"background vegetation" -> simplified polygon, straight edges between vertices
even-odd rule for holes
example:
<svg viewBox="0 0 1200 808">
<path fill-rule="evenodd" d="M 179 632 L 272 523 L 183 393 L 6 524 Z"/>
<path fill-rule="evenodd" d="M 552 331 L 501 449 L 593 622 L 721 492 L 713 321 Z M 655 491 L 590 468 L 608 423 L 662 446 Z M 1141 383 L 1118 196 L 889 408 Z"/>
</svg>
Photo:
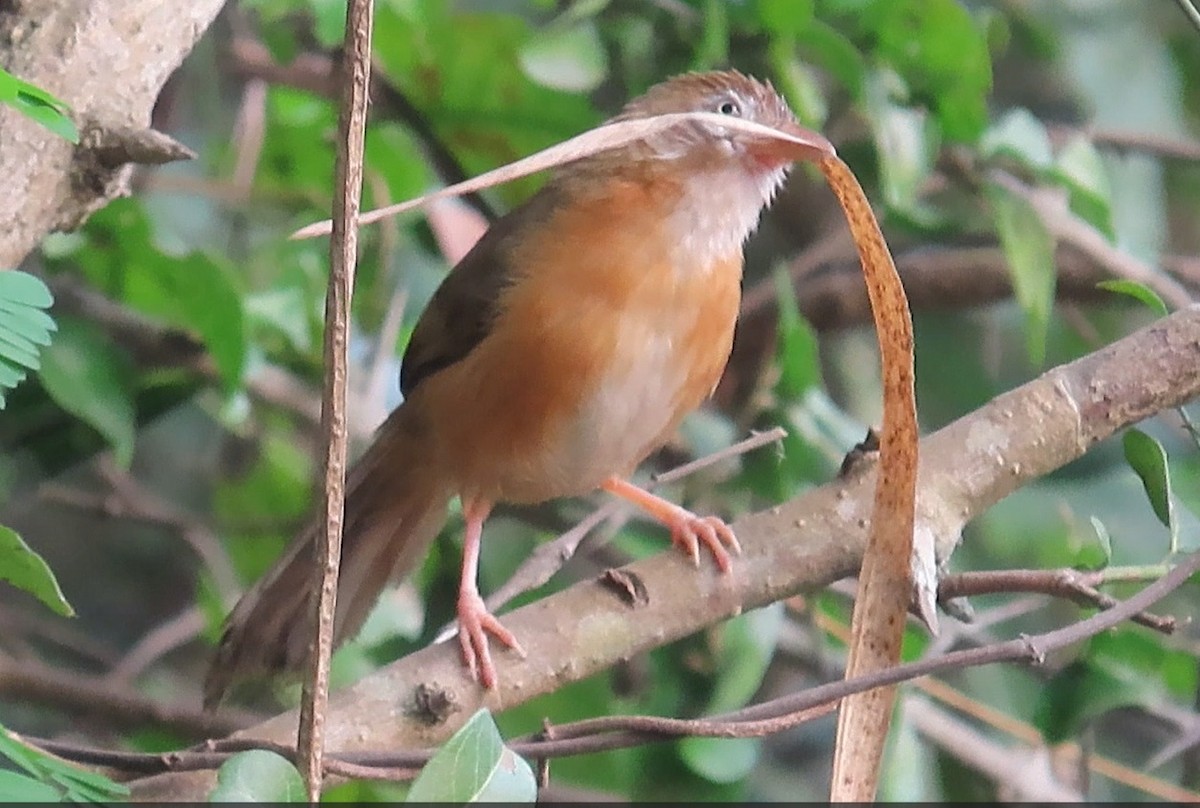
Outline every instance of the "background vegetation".
<svg viewBox="0 0 1200 808">
<path fill-rule="evenodd" d="M 805 124 L 824 130 L 870 192 L 916 306 L 918 399 L 923 431 L 931 431 L 1050 367 L 1089 352 L 1158 316 L 1135 297 L 1151 287 L 1174 308 L 1200 289 L 1200 142 L 1200 36 L 1174 2 L 954 2 L 950 0 L 477 0 L 377 0 L 376 88 L 367 145 L 366 205 L 396 201 L 530 153 L 594 126 L 653 83 L 680 71 L 731 66 L 775 82 Z M 0 518 L 52 567 L 75 618 L 56 617 L 34 598 L 0 584 L 0 723 L 27 734 L 145 752 L 178 748 L 295 703 L 296 688 L 260 689 L 216 717 L 199 713 L 199 681 L 228 606 L 274 559 L 313 503 L 326 243 L 286 240 L 292 230 L 329 214 L 336 115 L 329 72 L 341 40 L 344 6 L 337 0 L 244 0 L 229 4 L 160 96 L 153 125 L 195 150 L 198 159 L 138 173 L 135 194 L 101 209 L 76 232 L 52 235 L 19 267 L 49 285 L 55 329 L 29 378 L 9 390 L 0 426 Z M 1200 786 L 1200 646 L 1193 625 L 1167 637 L 1130 624 L 1034 667 L 974 668 L 904 690 L 881 797 L 953 800 L 1021 795 L 1024 779 L 1047 776 L 1093 799 L 1177 798 Z M 774 425 L 789 431 L 782 444 L 718 464 L 671 487 L 671 496 L 728 515 L 764 508 L 829 479 L 878 414 L 878 364 L 864 319 L 857 265 L 836 205 L 817 174 L 798 169 L 748 249 L 745 307 L 732 364 L 710 407 L 692 416 L 647 471 L 666 469 Z M 1118 597 L 1200 542 L 1200 459 L 1195 432 L 1173 412 L 1022 490 L 970 526 L 950 570 L 1099 568 Z M 844 588 L 763 608 L 496 717 L 508 737 L 577 718 L 634 712 L 686 717 L 722 711 L 837 676 L 849 603 Z M 426 217 L 413 216 L 364 229 L 354 305 L 352 409 L 359 448 L 399 397 L 394 378 L 407 336 L 458 244 L 537 187 L 532 177 Z M 827 793 L 832 717 L 761 740 L 689 739 L 555 762 L 550 795 L 600 794 L 636 799 L 820 799 Z M 454 515 L 418 575 L 383 600 L 361 637 L 335 657 L 335 686 L 426 643 L 452 618 L 461 520 Z M 1035 595 L 975 600 L 975 625 L 945 617 L 939 639 L 913 629 L 907 656 L 1044 629 L 1078 617 L 1080 607 Z M 583 501 L 505 510 L 489 524 L 480 583 L 486 593 L 503 583 L 536 543 L 565 531 L 591 508 Z M 663 546 L 660 529 L 634 521 L 605 524 L 599 541 L 527 600 Z M 1129 267 L 1153 268 L 1133 296 L 1097 288 L 1098 281 L 1130 277 Z M 1162 607 L 1182 620 L 1198 613 L 1195 581 Z M 332 796 L 396 797 L 403 786 L 350 783 Z M 983 775 L 965 752 L 977 740 L 1009 775 Z M 1084 250 L 1080 227 L 1105 249 Z M 934 730 L 953 708 L 952 731 Z"/>
</svg>

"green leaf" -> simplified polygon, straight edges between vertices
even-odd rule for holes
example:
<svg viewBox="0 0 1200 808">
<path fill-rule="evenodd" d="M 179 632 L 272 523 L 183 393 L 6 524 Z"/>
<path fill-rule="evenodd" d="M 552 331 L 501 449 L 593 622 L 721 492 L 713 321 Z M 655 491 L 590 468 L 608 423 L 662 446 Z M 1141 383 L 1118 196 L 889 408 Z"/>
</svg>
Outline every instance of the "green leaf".
<svg viewBox="0 0 1200 808">
<path fill-rule="evenodd" d="M 796 34 L 796 45 L 802 56 L 825 69 L 845 87 L 850 96 L 856 100 L 862 99 L 867 73 L 867 64 L 862 54 L 844 34 L 835 28 L 819 20 L 814 20 Z"/>
<path fill-rule="evenodd" d="M 702 27 L 700 39 L 693 55 L 692 70 L 709 70 L 729 62 L 730 27 L 729 10 L 726 0 L 702 0 Z"/>
<path fill-rule="evenodd" d="M 407 802 L 534 802 L 536 798 L 536 784 L 532 770 L 526 762 L 506 747 L 490 714 L 486 709 L 479 709 L 429 761 L 414 781 L 408 795 Z"/>
<path fill-rule="evenodd" d="M 123 467 L 128 466 L 133 454 L 135 434 L 135 414 L 122 355 L 97 331 L 82 321 L 67 318 L 62 321 L 59 336 L 45 352 L 39 377 L 48 394 L 61 407 L 94 428 L 112 445 L 117 463 Z"/>
<path fill-rule="evenodd" d="M 695 737 L 682 739 L 679 743 L 679 754 L 689 769 L 712 782 L 725 784 L 737 782 L 746 777 L 758 762 L 762 740 L 755 738 L 731 738 Z"/>
<path fill-rule="evenodd" d="M 313 31 L 319 43 L 325 48 L 332 48 L 341 45 L 344 37 L 346 16 L 346 0 L 308 0 L 308 5 L 312 10 L 315 20 Z"/>
<path fill-rule="evenodd" d="M 766 607 L 754 610 L 727 621 L 720 629 L 721 643 L 717 668 L 720 672 L 714 691 L 704 709 L 705 714 L 722 713 L 745 706 L 760 688 L 764 674 L 771 661 L 784 620 L 783 603 L 776 603 Z M 760 745 L 755 739 L 686 738 L 677 743 L 681 758 L 692 771 L 715 783 L 731 783 L 742 779 L 756 763 Z"/>
<path fill-rule="evenodd" d="M 267 750 L 249 750 L 234 755 L 222 764 L 217 773 L 217 785 L 209 796 L 209 802 L 304 802 L 306 798 L 305 787 L 300 774 L 290 761 L 278 754 Z"/>
<path fill-rule="evenodd" d="M 902 90 L 896 86 L 900 78 L 888 72 L 875 71 L 866 84 L 866 105 L 880 161 L 880 179 L 885 201 L 892 208 L 920 221 L 931 221 L 933 214 L 920 203 L 920 192 L 931 174 L 938 147 L 938 133 L 923 110 L 897 104 L 892 99 L 892 92 Z"/>
<path fill-rule="evenodd" d="M 28 370 L 37 370 L 40 366 L 40 346 L 50 345 L 51 335 L 57 327 L 53 319 L 42 310 L 52 305 L 53 300 L 50 292 L 42 280 L 22 271 L 0 271 L 0 410 L 4 405 L 4 394 L 26 378 Z"/>
<path fill-rule="evenodd" d="M 1171 480 L 1166 451 L 1159 442 L 1147 434 L 1137 429 L 1128 429 L 1122 439 L 1125 459 L 1141 480 L 1144 489 L 1156 516 L 1170 531 L 1170 543 L 1171 553 L 1176 550 L 1178 538 L 1171 488 Z"/>
<path fill-rule="evenodd" d="M 757 0 L 756 7 L 758 17 L 764 28 L 775 34 L 794 35 L 801 32 L 812 23 L 814 15 L 814 0 Z"/>
<path fill-rule="evenodd" d="M 7 527 L 0 525 L 0 580 L 6 580 L 11 584 L 35 596 L 57 614 L 67 617 L 74 617 L 74 612 L 61 590 L 51 570 L 42 557 L 30 548 L 18 533 Z"/>
<path fill-rule="evenodd" d="M 53 297 L 43 281 L 36 277 L 21 271 L 12 270 L 0 272 L 0 300 L 18 304 L 28 307 L 44 309 L 52 305 Z"/>
<path fill-rule="evenodd" d="M 1123 706 L 1161 704 L 1170 690 L 1170 680 L 1177 675 L 1177 666 L 1181 661 L 1183 670 L 1195 671 L 1195 662 L 1186 653 L 1164 649 L 1160 641 L 1134 630 L 1121 629 L 1099 635 L 1089 640 L 1081 658 L 1073 662 L 1053 677 L 1041 690 L 1034 714 L 1034 721 L 1049 743 L 1055 743 L 1074 737 L 1095 717 Z M 1194 674 L 1188 683 L 1195 687 Z"/>
<path fill-rule="evenodd" d="M 553 89 L 581 93 L 595 89 L 608 74 L 607 57 L 595 23 L 589 19 L 567 27 L 551 26 L 536 34 L 521 48 L 519 58 L 522 69 L 529 78 L 541 85 Z"/>
<path fill-rule="evenodd" d="M 893 66 L 915 93 L 930 99 L 942 131 L 949 139 L 961 142 L 972 142 L 979 136 L 987 122 L 987 100 L 991 85 L 991 64 L 984 33 L 961 3 L 956 0 L 887 0 L 872 4 L 869 12 L 878 42 L 878 53 Z"/>
<path fill-rule="evenodd" d="M 17 803 L 62 802 L 62 794 L 60 790 L 31 777 L 11 771 L 0 770 L 0 802 L 7 803 Z"/>
<path fill-rule="evenodd" d="M 16 77 L 0 67 L 0 103 L 7 104 L 71 143 L 79 143 L 79 135 L 74 123 L 66 114 L 69 108 L 66 104 L 49 93 Z"/>
<path fill-rule="evenodd" d="M 1007 112 L 982 135 L 979 148 L 982 154 L 989 158 L 1004 154 L 1037 171 L 1048 171 L 1053 165 L 1052 153 L 1049 136 L 1043 123 L 1025 108 L 1017 108 Z"/>
<path fill-rule="evenodd" d="M 130 276 L 125 297 L 129 303 L 146 312 L 163 317 L 175 325 L 195 332 L 204 343 L 216 364 L 226 391 L 231 393 L 240 383 L 247 355 L 246 316 L 238 281 L 232 269 L 223 262 L 201 253 L 194 252 L 184 257 L 160 261 Z"/>
<path fill-rule="evenodd" d="M 1156 292 L 1140 282 L 1126 279 L 1115 279 L 1100 282 L 1096 285 L 1102 289 L 1129 296 L 1139 300 L 1158 315 L 1165 316 L 1169 313 L 1166 304 Z"/>
<path fill-rule="evenodd" d="M 723 713 L 746 705 L 761 686 L 762 678 L 773 657 L 776 645 L 784 623 L 784 608 L 781 601 L 768 606 L 750 611 L 729 620 L 722 626 L 720 656 L 718 666 L 721 671 L 716 688 L 706 706 L 706 713 Z"/>
<path fill-rule="evenodd" d="M 102 803 L 128 799 L 129 789 L 105 776 L 51 756 L 23 742 L 0 724 L 0 755 L 25 772 L 34 782 L 42 785 L 42 789 L 36 789 L 28 782 L 10 777 L 14 773 L 0 771 L 0 801 L 7 801 L 12 789 L 22 794 L 28 794 L 27 800 L 42 799 L 42 794 L 46 800 Z"/>
<path fill-rule="evenodd" d="M 1090 521 L 1096 536 L 1097 542 L 1103 554 L 1105 567 L 1111 562 L 1112 552 L 1112 545 L 1110 535 L 1104 523 L 1096 517 L 1092 515 Z"/>
<path fill-rule="evenodd" d="M 1012 193 L 1002 186 L 990 182 L 985 185 L 985 195 L 991 206 L 997 230 L 1005 253 L 1017 300 L 1025 314 L 1026 323 L 1027 352 L 1034 366 L 1040 366 L 1045 359 L 1046 341 L 1056 282 L 1055 242 L 1033 207 L 1023 198 Z"/>
<path fill-rule="evenodd" d="M 1082 135 L 1076 134 L 1071 137 L 1059 152 L 1055 161 L 1052 175 L 1069 190 L 1069 203 L 1071 210 L 1107 236 L 1110 241 L 1115 240 L 1115 231 L 1112 218 L 1111 201 L 1111 191 L 1102 158 L 1091 141 Z"/>
</svg>

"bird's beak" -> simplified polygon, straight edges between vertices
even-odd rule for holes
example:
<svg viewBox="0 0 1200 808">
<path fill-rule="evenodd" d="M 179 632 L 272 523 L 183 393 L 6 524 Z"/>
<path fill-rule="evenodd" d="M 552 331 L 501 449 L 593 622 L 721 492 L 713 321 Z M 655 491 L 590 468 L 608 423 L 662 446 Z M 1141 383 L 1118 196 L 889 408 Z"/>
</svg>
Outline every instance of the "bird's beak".
<svg viewBox="0 0 1200 808">
<path fill-rule="evenodd" d="M 818 161 L 823 158 L 837 155 L 830 141 L 818 132 L 805 128 L 794 122 L 788 122 L 776 128 L 781 132 L 787 135 L 789 139 L 777 138 L 756 140 L 749 149 L 759 161 L 783 164 L 799 161 Z"/>
</svg>

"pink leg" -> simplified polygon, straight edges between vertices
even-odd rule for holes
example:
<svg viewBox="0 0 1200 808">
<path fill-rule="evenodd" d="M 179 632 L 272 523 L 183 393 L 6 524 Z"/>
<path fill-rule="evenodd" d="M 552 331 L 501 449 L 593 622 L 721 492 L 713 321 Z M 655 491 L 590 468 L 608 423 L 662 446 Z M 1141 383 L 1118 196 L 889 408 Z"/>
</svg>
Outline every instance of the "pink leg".
<svg viewBox="0 0 1200 808">
<path fill-rule="evenodd" d="M 477 578 L 482 528 L 491 508 L 490 504 L 478 502 L 464 502 L 464 514 L 466 522 L 459 595 L 457 605 L 460 644 L 464 660 L 473 677 L 487 689 L 493 689 L 499 681 L 490 655 L 487 634 L 491 634 L 524 658 L 525 653 L 516 639 L 487 609 L 478 591 Z"/>
<path fill-rule="evenodd" d="M 729 573 L 732 566 L 729 550 L 740 555 L 741 548 L 733 532 L 725 522 L 716 517 L 701 517 L 620 478 L 612 477 L 600 485 L 604 490 L 635 503 L 664 524 L 670 529 L 673 543 L 681 547 L 698 567 L 699 563 L 699 544 L 703 543 L 713 555 L 719 569 L 724 573 Z"/>
</svg>

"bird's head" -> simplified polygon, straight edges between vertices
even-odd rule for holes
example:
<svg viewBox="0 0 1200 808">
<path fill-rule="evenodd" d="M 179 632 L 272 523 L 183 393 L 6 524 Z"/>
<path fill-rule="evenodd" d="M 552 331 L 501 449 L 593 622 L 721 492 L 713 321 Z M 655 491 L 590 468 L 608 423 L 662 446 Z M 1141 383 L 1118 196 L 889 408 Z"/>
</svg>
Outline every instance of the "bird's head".
<svg viewBox="0 0 1200 808">
<path fill-rule="evenodd" d="M 780 131 L 792 137 L 794 142 L 771 140 L 749 134 L 710 120 L 687 123 L 650 137 L 641 145 L 645 156 L 661 159 L 701 162 L 735 160 L 751 171 L 775 174 L 797 160 L 814 160 L 834 153 L 833 147 L 824 136 L 800 126 L 788 105 L 772 86 L 736 71 L 716 71 L 684 74 L 662 82 L 628 103 L 614 121 L 630 120 L 667 114 L 697 112 L 755 123 Z"/>
</svg>

